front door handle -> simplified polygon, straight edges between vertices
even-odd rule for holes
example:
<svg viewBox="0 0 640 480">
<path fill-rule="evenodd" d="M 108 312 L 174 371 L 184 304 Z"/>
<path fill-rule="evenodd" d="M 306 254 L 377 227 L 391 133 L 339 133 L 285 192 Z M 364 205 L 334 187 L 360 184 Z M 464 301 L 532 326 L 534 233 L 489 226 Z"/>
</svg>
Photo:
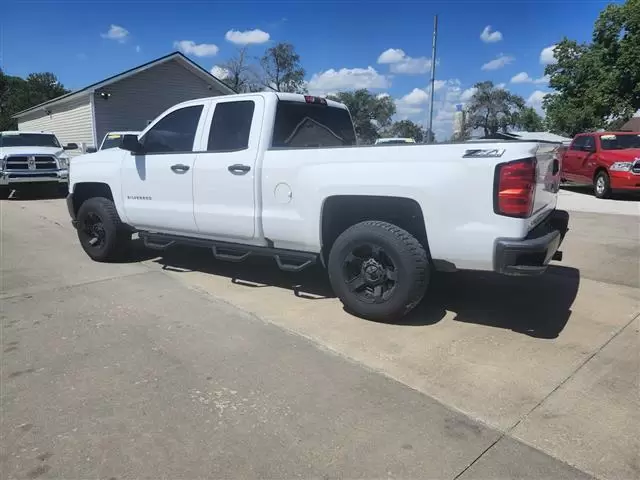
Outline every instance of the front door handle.
<svg viewBox="0 0 640 480">
<path fill-rule="evenodd" d="M 228 169 L 232 174 L 237 175 L 243 175 L 249 172 L 251 168 L 250 166 L 241 164 L 236 164 L 228 166 Z"/>
<path fill-rule="evenodd" d="M 181 164 L 175 164 L 170 167 L 172 171 L 178 174 L 182 174 L 188 171 L 191 168 L 187 165 Z"/>
</svg>

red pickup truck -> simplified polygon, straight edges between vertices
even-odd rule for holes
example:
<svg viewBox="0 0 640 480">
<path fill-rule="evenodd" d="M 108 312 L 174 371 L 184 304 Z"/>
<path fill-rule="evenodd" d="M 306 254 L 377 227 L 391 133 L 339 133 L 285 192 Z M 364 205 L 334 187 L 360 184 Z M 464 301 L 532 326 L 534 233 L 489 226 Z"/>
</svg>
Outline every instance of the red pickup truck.
<svg viewBox="0 0 640 480">
<path fill-rule="evenodd" d="M 613 191 L 640 192 L 640 132 L 597 132 L 577 135 L 562 156 L 561 180 L 571 183 L 593 185 L 596 198 L 608 198 Z"/>
</svg>

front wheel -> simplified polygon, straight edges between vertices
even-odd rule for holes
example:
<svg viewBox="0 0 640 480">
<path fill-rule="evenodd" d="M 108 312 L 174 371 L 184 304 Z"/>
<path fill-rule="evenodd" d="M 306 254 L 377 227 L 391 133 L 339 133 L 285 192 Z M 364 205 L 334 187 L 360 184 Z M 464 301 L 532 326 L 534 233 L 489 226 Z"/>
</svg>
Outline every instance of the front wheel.
<svg viewBox="0 0 640 480">
<path fill-rule="evenodd" d="M 125 255 L 131 242 L 131 233 L 126 226 L 122 224 L 112 201 L 102 197 L 97 197 L 86 200 L 80 207 L 77 217 L 77 233 L 82 247 L 89 257 L 98 262 L 111 262 L 119 260 Z"/>
<path fill-rule="evenodd" d="M 352 226 L 346 230 L 337 238 L 330 251 L 328 265 L 329 278 L 335 293 L 349 311 L 362 318 L 388 321 L 401 318 L 418 304 L 425 294 L 429 279 L 429 264 L 427 254 L 421 243 L 408 232 L 390 223 L 379 221 L 365 221 Z"/>
<path fill-rule="evenodd" d="M 610 178 L 606 171 L 603 170 L 598 172 L 595 178 L 594 185 L 595 183 L 594 191 L 596 198 L 603 199 L 610 198 L 611 194 Z"/>
</svg>

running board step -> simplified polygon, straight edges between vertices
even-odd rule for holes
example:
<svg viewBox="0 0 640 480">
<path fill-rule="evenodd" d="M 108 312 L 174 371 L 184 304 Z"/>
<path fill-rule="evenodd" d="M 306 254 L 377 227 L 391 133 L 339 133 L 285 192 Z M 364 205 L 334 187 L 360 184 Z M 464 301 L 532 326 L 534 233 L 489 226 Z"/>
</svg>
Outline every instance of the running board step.
<svg viewBox="0 0 640 480">
<path fill-rule="evenodd" d="M 319 254 L 308 252 L 302 252 L 266 247 L 247 245 L 240 245 L 232 243 L 166 234 L 145 232 L 138 232 L 146 247 L 157 250 L 164 250 L 175 245 L 184 245 L 211 249 L 214 257 L 218 260 L 233 262 L 242 262 L 252 255 L 273 257 L 281 270 L 289 272 L 299 272 L 312 265 L 316 264 L 319 258 Z"/>
</svg>

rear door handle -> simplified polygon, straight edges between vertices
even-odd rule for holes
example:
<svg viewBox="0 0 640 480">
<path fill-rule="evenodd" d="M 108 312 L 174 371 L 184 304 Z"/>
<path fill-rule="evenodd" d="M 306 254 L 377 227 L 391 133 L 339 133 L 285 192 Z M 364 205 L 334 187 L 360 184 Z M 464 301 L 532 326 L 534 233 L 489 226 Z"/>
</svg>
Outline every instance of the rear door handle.
<svg viewBox="0 0 640 480">
<path fill-rule="evenodd" d="M 187 165 L 181 164 L 175 164 L 170 167 L 172 171 L 178 174 L 182 174 L 188 171 L 191 168 Z"/>
<path fill-rule="evenodd" d="M 232 174 L 237 175 L 243 175 L 249 172 L 251 168 L 250 166 L 241 164 L 236 164 L 228 166 L 228 169 Z"/>
</svg>

